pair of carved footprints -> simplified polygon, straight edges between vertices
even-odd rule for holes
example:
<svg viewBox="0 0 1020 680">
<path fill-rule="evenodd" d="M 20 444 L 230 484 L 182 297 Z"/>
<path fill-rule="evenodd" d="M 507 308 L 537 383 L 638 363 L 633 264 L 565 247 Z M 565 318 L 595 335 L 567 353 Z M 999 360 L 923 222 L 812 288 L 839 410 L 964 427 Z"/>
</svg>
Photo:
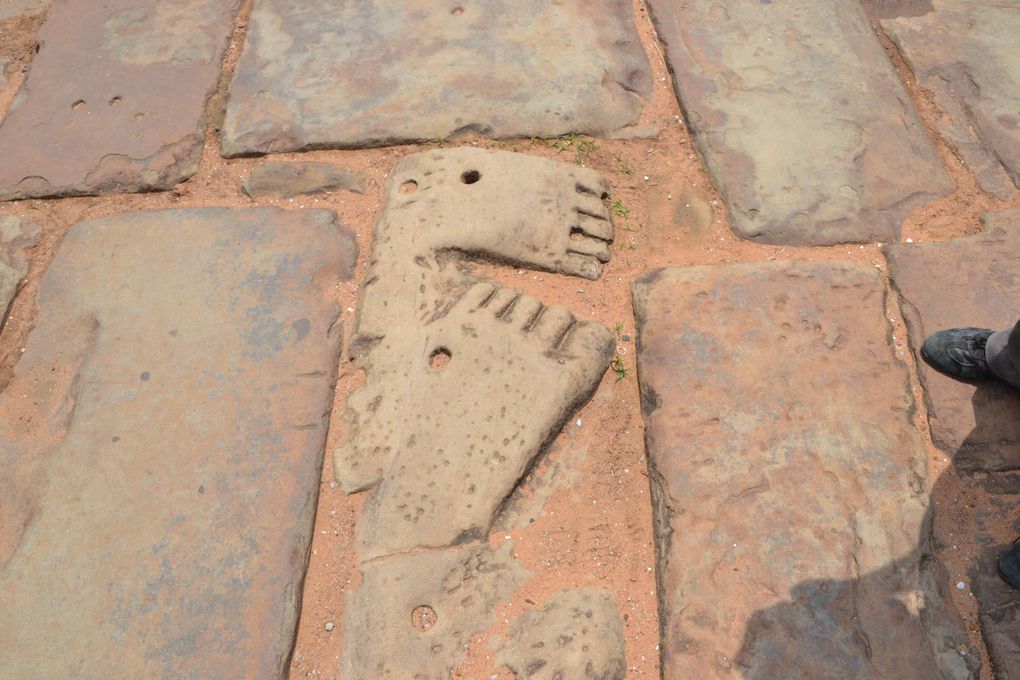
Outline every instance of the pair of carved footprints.
<svg viewBox="0 0 1020 680">
<path fill-rule="evenodd" d="M 577 320 L 564 307 L 546 306 L 531 296 L 471 279 L 438 256 L 442 253 L 491 258 L 533 268 L 596 279 L 608 258 L 614 228 L 603 200 L 609 187 L 594 171 L 521 154 L 465 148 L 416 154 L 399 162 L 388 182 L 386 206 L 376 225 L 376 244 L 352 346 L 365 348 L 366 383 L 349 401 L 350 438 L 335 456 L 336 477 L 348 490 L 375 487 L 359 523 L 359 541 L 362 560 L 427 547 L 443 547 L 486 537 L 503 505 L 543 447 L 593 392 L 613 357 L 613 336 L 602 324 Z"/>
</svg>

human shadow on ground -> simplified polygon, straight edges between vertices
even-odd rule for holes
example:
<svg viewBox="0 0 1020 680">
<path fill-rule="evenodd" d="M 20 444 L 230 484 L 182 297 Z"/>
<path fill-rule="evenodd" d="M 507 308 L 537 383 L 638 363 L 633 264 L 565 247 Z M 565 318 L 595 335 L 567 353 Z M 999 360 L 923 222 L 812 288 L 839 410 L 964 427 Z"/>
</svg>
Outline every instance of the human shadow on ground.
<svg viewBox="0 0 1020 680">
<path fill-rule="evenodd" d="M 747 623 L 744 640 L 734 665 L 746 680 L 774 680 L 778 678 L 809 678 L 813 680 L 864 680 L 873 678 L 929 680 L 975 678 L 980 674 L 980 656 L 967 638 L 962 620 L 950 593 L 960 579 L 950 577 L 937 554 L 952 547 L 939 533 L 936 512 L 965 513 L 963 524 L 977 532 L 963 542 L 980 546 L 968 578 L 979 601 L 979 619 L 998 679 L 1009 680 L 1020 667 L 1020 592 L 1007 586 L 996 573 L 996 558 L 1020 529 L 1020 473 L 983 474 L 975 442 L 997 441 L 997 434 L 1011 430 L 1000 409 L 983 408 L 1000 389 L 978 386 L 973 401 L 976 425 L 959 450 L 968 452 L 966 470 L 959 468 L 956 460 L 934 483 L 916 547 L 909 555 L 856 579 L 808 580 L 794 586 L 791 600 L 755 612 Z M 1020 449 L 1016 465 L 1020 471 Z"/>
</svg>

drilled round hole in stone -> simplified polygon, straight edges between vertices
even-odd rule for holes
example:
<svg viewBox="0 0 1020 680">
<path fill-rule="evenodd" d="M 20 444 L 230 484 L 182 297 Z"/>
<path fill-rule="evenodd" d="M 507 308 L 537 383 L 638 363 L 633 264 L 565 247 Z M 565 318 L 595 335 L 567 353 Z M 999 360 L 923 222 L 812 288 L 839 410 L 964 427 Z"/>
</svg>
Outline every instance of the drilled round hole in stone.
<svg viewBox="0 0 1020 680">
<path fill-rule="evenodd" d="M 114 106 L 119 105 L 122 101 L 122 97 L 120 96 L 114 96 L 114 97 L 110 99 L 109 104 L 110 106 Z"/>
<path fill-rule="evenodd" d="M 459 16 L 463 14 L 463 8 L 458 6 L 453 8 L 450 13 L 455 16 Z"/>
<path fill-rule="evenodd" d="M 411 621 L 413 626 L 419 631 L 424 632 L 429 630 L 437 624 L 438 617 L 434 609 L 427 605 L 422 605 L 415 608 L 411 614 Z"/>
<path fill-rule="evenodd" d="M 436 348 L 430 355 L 429 361 L 430 367 L 434 370 L 442 370 L 448 365 L 451 360 L 452 356 L 447 348 Z"/>
<path fill-rule="evenodd" d="M 79 109 L 85 106 L 86 102 L 82 99 L 77 99 L 71 105 L 71 109 L 75 110 Z"/>
<path fill-rule="evenodd" d="M 461 178 L 462 183 L 469 184 L 473 184 L 479 181 L 481 177 L 480 171 L 474 170 L 469 170 L 462 173 Z"/>
<path fill-rule="evenodd" d="M 402 194 L 410 194 L 416 192 L 418 188 L 418 183 L 413 180 L 409 180 L 400 185 L 399 192 Z"/>
</svg>

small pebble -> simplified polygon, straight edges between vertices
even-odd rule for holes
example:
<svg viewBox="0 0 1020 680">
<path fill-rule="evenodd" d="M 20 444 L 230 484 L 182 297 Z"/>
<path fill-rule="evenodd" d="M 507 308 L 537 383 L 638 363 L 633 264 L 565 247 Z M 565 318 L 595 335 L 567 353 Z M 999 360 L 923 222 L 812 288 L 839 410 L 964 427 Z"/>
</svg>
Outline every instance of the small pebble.
<svg viewBox="0 0 1020 680">
<path fill-rule="evenodd" d="M 956 588 L 960 590 L 964 590 L 965 588 L 965 583 L 961 581 L 956 584 Z"/>
<path fill-rule="evenodd" d="M 327 622 L 325 625 L 325 630 L 328 631 L 333 631 L 335 626 L 336 625 L 332 622 Z"/>
<path fill-rule="evenodd" d="M 577 419 L 576 424 L 577 427 L 581 427 L 582 425 L 582 419 Z"/>
</svg>

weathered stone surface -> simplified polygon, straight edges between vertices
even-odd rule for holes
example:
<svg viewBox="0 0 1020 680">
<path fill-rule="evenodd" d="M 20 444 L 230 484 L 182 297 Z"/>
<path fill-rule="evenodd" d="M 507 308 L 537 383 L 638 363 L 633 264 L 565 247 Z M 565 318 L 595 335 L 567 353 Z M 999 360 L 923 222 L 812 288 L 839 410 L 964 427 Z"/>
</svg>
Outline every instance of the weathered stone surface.
<svg viewBox="0 0 1020 680">
<path fill-rule="evenodd" d="M 1020 497 L 1016 496 L 995 497 L 987 510 L 978 513 L 978 544 L 985 544 L 981 554 L 969 571 L 968 577 L 977 600 L 981 630 L 997 680 L 1017 680 L 1020 676 L 1020 594 L 1000 577 L 997 567 L 998 558 L 1010 545 L 989 541 L 983 524 L 994 523 L 999 531 L 1005 526 L 1013 526 L 1015 537 L 1020 531 Z"/>
<path fill-rule="evenodd" d="M 350 438 L 334 458 L 337 477 L 348 490 L 376 487 L 359 524 L 363 559 L 424 546 L 441 547 L 469 537 L 484 538 L 502 504 L 548 440 L 594 389 L 612 358 L 613 338 L 602 324 L 578 321 L 564 308 L 543 306 L 537 299 L 465 277 L 457 265 L 464 256 L 487 256 L 520 264 L 596 278 L 608 256 L 613 227 L 601 197 L 609 188 L 595 172 L 566 164 L 504 152 L 458 149 L 422 153 L 403 159 L 389 176 L 385 209 L 377 221 L 372 260 L 360 300 L 357 329 L 351 345 L 366 373 L 366 383 L 349 401 Z M 455 421 L 434 419 L 436 404 L 460 415 Z M 430 363 L 441 356 L 450 362 L 438 371 Z"/>
<path fill-rule="evenodd" d="M 169 189 L 195 173 L 203 145 L 205 102 L 217 83 L 222 56 L 239 0 L 187 0 L 176 2 L 125 0 L 85 4 L 68 0 L 55 0 L 38 40 L 42 46 L 13 107 L 0 127 L 0 199 Z"/>
<path fill-rule="evenodd" d="M 826 244 L 850 241 L 893 240 L 911 209 L 951 190 L 951 183 L 921 126 L 901 84 L 856 0 L 763 2 L 759 0 L 713 1 L 649 0 L 660 35 L 665 41 L 678 95 L 687 114 L 698 148 L 728 207 L 732 226 L 740 236 L 768 243 Z"/>
<path fill-rule="evenodd" d="M 966 639 L 950 600 L 941 593 L 946 577 L 929 550 L 925 447 L 911 423 L 912 405 L 905 366 L 894 359 L 884 318 L 884 287 L 874 271 L 853 265 L 777 263 L 657 270 L 634 283 L 634 299 L 639 328 L 639 369 L 655 510 L 664 678 L 741 677 L 758 680 L 786 677 L 931 679 L 976 677 L 975 654 L 961 655 Z"/>
<path fill-rule="evenodd" d="M 466 538 L 485 539 L 505 501 L 541 451 L 572 414 L 590 397 L 610 362 L 614 345 L 611 333 L 600 323 L 579 321 L 564 308 L 543 305 L 536 299 L 507 288 L 477 283 L 442 317 L 421 327 L 394 327 L 372 352 L 382 360 L 373 359 L 366 384 L 350 403 L 358 414 L 358 426 L 344 455 L 350 460 L 388 464 L 358 523 L 359 549 L 363 559 L 424 547 L 441 547 L 463 542 Z M 458 415 L 453 419 L 435 417 L 437 407 Z M 449 363 L 437 369 L 431 360 L 442 355 Z"/>
<path fill-rule="evenodd" d="M 553 596 L 542 611 L 528 610 L 513 623 L 509 632 L 509 640 L 500 651 L 497 663 L 508 666 L 519 680 L 623 680 L 626 675 L 626 654 L 622 623 L 616 604 L 607 593 L 596 590 L 563 591 Z"/>
<path fill-rule="evenodd" d="M 41 286 L 37 323 L 0 404 L 0 677 L 14 678 L 127 677 L 136 678 L 284 677 L 292 644 L 316 500 L 339 344 L 335 290 L 341 276 L 351 276 L 355 245 L 328 211 L 192 209 L 127 214 L 80 224 L 67 235 Z"/>
<path fill-rule="evenodd" d="M 1020 315 L 1017 305 L 1020 294 L 1020 266 L 1015 255 L 1020 251 L 1020 209 L 984 216 L 984 232 L 943 243 L 894 245 L 886 248 L 893 285 L 902 297 L 903 311 L 924 391 L 932 434 L 935 443 L 950 455 L 960 469 L 993 471 L 1020 470 L 1017 448 L 1020 444 L 1020 395 L 1004 384 L 995 381 L 974 385 L 953 380 L 931 369 L 919 356 L 920 348 L 927 336 L 940 329 L 961 326 L 989 327 L 998 330 L 1012 326 Z"/>
<path fill-rule="evenodd" d="M 6 319 L 7 313 L 19 287 L 27 274 L 28 266 L 24 251 L 35 244 L 41 234 L 40 226 L 24 218 L 0 216 L 0 328 Z"/>
<path fill-rule="evenodd" d="M 922 15 L 885 20 L 882 24 L 906 58 L 920 86 L 933 91 L 938 105 L 946 115 L 940 116 L 938 122 L 940 132 L 961 154 L 976 174 L 983 189 L 1002 198 L 1009 198 L 1020 185 L 1020 50 L 1017 45 L 1020 34 L 1020 2 L 962 2 L 956 0 L 932 0 L 934 11 Z"/>
<path fill-rule="evenodd" d="M 570 312 L 509 289 L 478 281 L 463 270 L 465 257 L 489 257 L 525 266 L 595 278 L 608 258 L 613 226 L 602 198 L 609 187 L 593 171 L 507 152 L 456 149 L 421 153 L 401 160 L 387 179 L 385 207 L 376 224 L 372 258 L 360 300 L 356 333 L 351 346 L 367 381 L 348 401 L 349 438 L 334 454 L 335 475 L 346 490 L 371 489 L 356 530 L 365 581 L 347 605 L 343 678 L 448 678 L 469 636 L 491 625 L 492 608 L 513 590 L 517 572 L 482 544 L 515 488 L 571 414 L 592 394 L 613 354 L 613 335 L 601 324 L 577 320 Z M 409 611 L 427 603 L 444 631 L 411 639 Z M 454 416 L 436 419 L 437 409 Z M 475 539 L 476 547 L 460 547 Z"/>
<path fill-rule="evenodd" d="M 386 3 L 298 0 L 256 0 L 246 42 L 231 89 L 223 138 L 223 154 L 230 156 L 319 147 L 358 147 L 448 137 L 462 131 L 475 131 L 496 137 L 555 136 L 570 132 L 603 133 L 635 122 L 651 90 L 650 70 L 636 31 L 631 3 L 626 0 L 596 0 L 584 3 L 549 3 L 536 0 L 442 3 L 414 0 Z"/>
<path fill-rule="evenodd" d="M 323 193 L 341 190 L 363 193 L 362 178 L 359 174 L 341 166 L 329 163 L 299 162 L 268 162 L 255 167 L 243 184 L 244 192 L 251 197 L 266 197 L 287 198 L 305 194 Z"/>
<path fill-rule="evenodd" d="M 363 583 L 348 600 L 345 613 L 345 630 L 341 677 L 352 680 L 448 680 L 459 662 L 464 658 L 466 647 L 472 637 L 497 623 L 493 614 L 496 607 L 511 597 L 527 578 L 528 572 L 509 556 L 510 544 L 497 551 L 476 544 L 443 550 L 385 558 L 363 564 Z"/>
</svg>

